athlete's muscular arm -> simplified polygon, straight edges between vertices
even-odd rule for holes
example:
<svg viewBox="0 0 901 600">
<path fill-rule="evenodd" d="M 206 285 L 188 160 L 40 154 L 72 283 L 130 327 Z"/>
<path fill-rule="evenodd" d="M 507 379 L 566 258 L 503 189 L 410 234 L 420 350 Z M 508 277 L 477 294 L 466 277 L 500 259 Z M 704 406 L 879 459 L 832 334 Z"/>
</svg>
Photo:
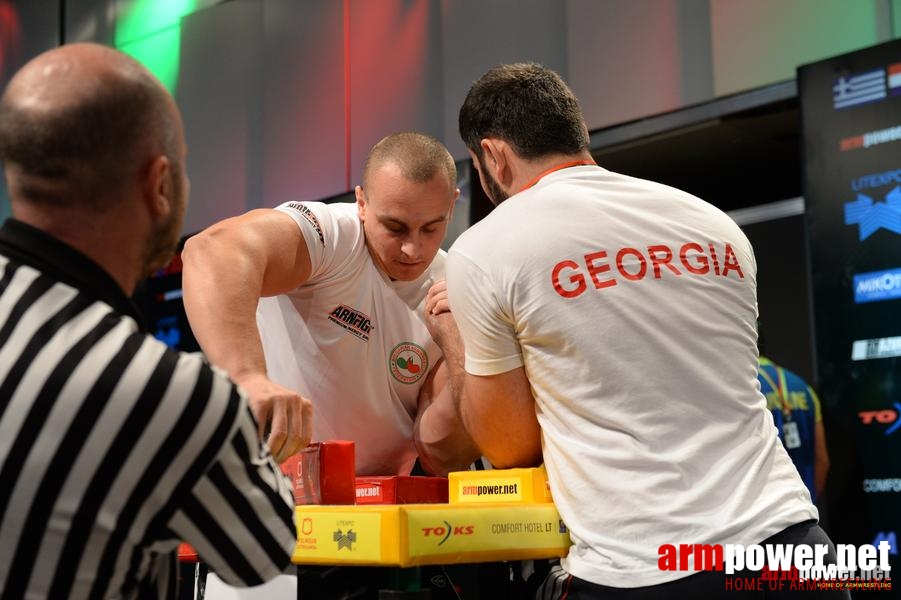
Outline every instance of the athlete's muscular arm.
<svg viewBox="0 0 901 600">
<path fill-rule="evenodd" d="M 414 439 L 423 469 L 434 475 L 444 475 L 451 471 L 466 470 L 480 454 L 464 428 L 457 409 L 455 391 L 463 373 L 463 347 L 452 316 L 448 311 L 445 283 L 441 281 L 431 288 L 426 299 L 426 323 L 433 338 L 442 350 L 444 356 L 430 372 L 420 392 L 417 418 L 414 424 Z"/>
<path fill-rule="evenodd" d="M 542 457 L 540 427 L 535 413 L 535 401 L 523 366 L 511 371 L 496 375 L 486 376 L 465 375 L 462 398 L 459 411 L 465 427 L 482 452 L 495 468 L 534 467 L 542 463 Z"/>
<path fill-rule="evenodd" d="M 453 400 L 446 361 L 442 359 L 431 371 L 420 393 L 418 411 L 414 425 L 414 440 L 422 467 L 430 474 L 444 477 L 448 472 L 466 470 L 479 456 L 478 450 L 462 425 Z"/>
<path fill-rule="evenodd" d="M 433 337 L 444 353 L 451 383 L 455 412 L 465 431 L 476 446 L 495 468 L 532 467 L 542 463 L 540 429 L 535 412 L 535 401 L 523 367 L 505 373 L 489 376 L 477 376 L 466 373 L 464 367 L 464 346 L 447 299 L 446 284 L 442 281 L 430 288 L 426 303 L 426 322 Z"/>
<path fill-rule="evenodd" d="M 223 368 L 248 393 L 250 405 L 259 425 L 261 438 L 268 423 L 271 430 L 268 441 L 273 456 L 280 462 L 305 447 L 311 439 L 311 404 L 309 400 L 269 380 L 255 316 L 258 298 L 289 291 L 308 279 L 311 271 L 311 261 L 302 233 L 289 215 L 270 209 L 259 209 L 221 222 L 188 239 L 182 255 L 184 265 L 183 280 L 184 304 L 192 330 L 211 363 Z"/>
</svg>

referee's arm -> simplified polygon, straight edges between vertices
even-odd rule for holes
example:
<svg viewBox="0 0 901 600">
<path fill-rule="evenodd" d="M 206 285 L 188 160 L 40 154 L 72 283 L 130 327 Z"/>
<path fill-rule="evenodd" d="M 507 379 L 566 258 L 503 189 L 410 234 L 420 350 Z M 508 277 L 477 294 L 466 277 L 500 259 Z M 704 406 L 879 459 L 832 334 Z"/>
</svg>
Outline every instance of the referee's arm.
<svg viewBox="0 0 901 600">
<path fill-rule="evenodd" d="M 289 480 L 283 475 L 266 447 L 260 441 L 256 424 L 242 394 L 233 432 L 210 467 L 193 488 L 180 509 L 176 511 L 168 527 L 194 547 L 203 561 L 226 583 L 237 586 L 259 585 L 284 572 L 290 561 L 296 542 L 296 531 L 293 517 L 294 502 Z"/>
</svg>

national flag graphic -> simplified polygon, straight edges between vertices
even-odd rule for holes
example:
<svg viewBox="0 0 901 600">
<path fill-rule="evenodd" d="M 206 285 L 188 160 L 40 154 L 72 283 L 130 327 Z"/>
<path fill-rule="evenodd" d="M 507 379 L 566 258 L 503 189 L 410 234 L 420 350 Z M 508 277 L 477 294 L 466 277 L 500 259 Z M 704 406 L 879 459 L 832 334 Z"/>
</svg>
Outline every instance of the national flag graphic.
<svg viewBox="0 0 901 600">
<path fill-rule="evenodd" d="M 901 62 L 895 63 L 888 66 L 888 84 L 889 90 L 892 95 L 901 95 Z"/>
<path fill-rule="evenodd" d="M 868 72 L 848 77 L 843 76 L 837 79 L 833 87 L 833 105 L 836 110 L 879 100 L 886 97 L 886 74 L 885 69 L 877 69 Z"/>
</svg>

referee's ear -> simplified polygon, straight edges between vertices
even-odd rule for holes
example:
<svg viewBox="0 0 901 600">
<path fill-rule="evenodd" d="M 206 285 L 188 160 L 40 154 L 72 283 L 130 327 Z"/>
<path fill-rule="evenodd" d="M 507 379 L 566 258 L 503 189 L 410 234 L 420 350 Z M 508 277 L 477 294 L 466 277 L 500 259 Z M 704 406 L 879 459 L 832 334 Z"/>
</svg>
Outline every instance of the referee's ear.
<svg viewBox="0 0 901 600">
<path fill-rule="evenodd" d="M 144 198 L 153 221 L 157 221 L 168 217 L 173 209 L 175 200 L 174 196 L 176 192 L 173 178 L 174 174 L 168 157 L 164 155 L 157 155 L 152 160 L 146 172 L 144 183 Z"/>
</svg>

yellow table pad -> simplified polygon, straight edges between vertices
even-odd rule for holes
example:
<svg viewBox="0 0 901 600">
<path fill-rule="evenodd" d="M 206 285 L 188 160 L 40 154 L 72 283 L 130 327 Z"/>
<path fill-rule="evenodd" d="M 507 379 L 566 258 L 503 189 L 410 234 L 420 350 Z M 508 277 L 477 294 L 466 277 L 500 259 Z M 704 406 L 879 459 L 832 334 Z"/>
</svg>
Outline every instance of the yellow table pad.
<svg viewBox="0 0 901 600">
<path fill-rule="evenodd" d="M 299 539 L 292 559 L 296 564 L 371 565 L 406 567 L 429 564 L 444 564 L 559 557 L 564 556 L 570 544 L 569 534 L 552 503 L 493 503 L 489 504 L 427 504 L 343 506 L 315 505 L 296 506 L 295 518 Z"/>
</svg>

